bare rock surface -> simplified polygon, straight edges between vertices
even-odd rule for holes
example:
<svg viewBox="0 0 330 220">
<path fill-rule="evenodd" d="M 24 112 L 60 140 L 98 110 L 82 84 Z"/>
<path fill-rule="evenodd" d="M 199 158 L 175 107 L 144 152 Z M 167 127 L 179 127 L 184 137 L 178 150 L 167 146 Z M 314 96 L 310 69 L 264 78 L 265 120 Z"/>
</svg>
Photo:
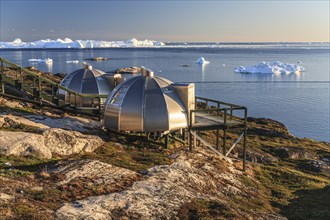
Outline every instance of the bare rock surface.
<svg viewBox="0 0 330 220">
<path fill-rule="evenodd" d="M 134 66 L 130 67 L 128 67 L 116 69 L 117 70 L 113 71 L 113 73 L 122 74 L 136 74 L 140 72 L 141 72 L 141 68 Z"/>
<path fill-rule="evenodd" d="M 43 125 L 52 128 L 58 128 L 86 133 L 94 133 L 98 131 L 100 127 L 100 123 L 97 121 L 90 119 L 72 116 L 68 116 L 60 118 L 53 118 L 42 116 L 32 115 L 23 116 L 32 121 Z"/>
<path fill-rule="evenodd" d="M 93 151 L 104 143 L 100 137 L 93 135 L 82 134 L 85 133 L 96 133 L 99 129 L 99 122 L 94 120 L 70 116 L 59 118 L 52 118 L 41 115 L 11 115 L 5 114 L 0 116 L 0 128 L 5 129 L 0 131 L 0 154 L 22 156 L 32 155 L 44 158 L 51 158 L 53 153 L 60 155 L 68 155 L 83 152 L 91 152 Z"/>
<path fill-rule="evenodd" d="M 24 156 L 31 155 L 38 156 L 42 158 L 51 158 L 52 154 L 49 148 L 46 147 L 44 143 L 44 139 L 42 135 L 25 132 L 2 131 L 0 129 L 0 154 L 20 156 Z"/>
<path fill-rule="evenodd" d="M 7 131 L 0 130 L 0 154 L 8 155 L 25 156 L 30 155 L 37 156 L 43 158 L 51 158 L 53 153 L 60 155 L 68 155 L 76 153 L 85 152 L 91 152 L 103 144 L 103 141 L 100 137 L 92 135 L 85 135 L 75 131 L 68 131 L 61 129 L 56 128 L 52 128 L 47 130 L 41 134 L 37 134 L 25 132 L 21 132 Z"/>
<path fill-rule="evenodd" d="M 23 117 L 12 115 L 0 115 L 0 128 L 21 128 L 28 127 L 36 130 L 40 130 L 40 131 L 48 129 L 49 127 L 43 124 L 32 121 L 27 119 Z"/>
<path fill-rule="evenodd" d="M 88 177 L 86 178 L 92 179 L 94 184 L 102 184 L 106 185 L 115 184 L 122 181 L 127 178 L 137 178 L 139 175 L 135 172 L 127 169 L 114 166 L 110 164 L 101 162 L 97 160 L 83 159 L 85 160 L 70 161 L 60 164 L 53 172 L 59 173 L 65 176 L 65 179 L 56 184 L 61 185 L 66 184 L 75 179 L 83 178 Z"/>
<path fill-rule="evenodd" d="M 131 187 L 121 192 L 113 193 L 106 195 L 91 197 L 71 203 L 66 203 L 63 207 L 58 210 L 56 214 L 59 219 L 114 219 L 122 217 L 144 219 L 173 219 L 177 215 L 180 208 L 183 204 L 194 199 L 212 199 L 220 202 L 226 196 L 233 195 L 240 195 L 247 196 L 243 189 L 244 185 L 240 182 L 238 177 L 242 175 L 242 173 L 226 162 L 205 154 L 207 154 L 203 149 L 201 153 L 189 154 L 183 153 L 170 165 L 162 165 L 149 168 L 144 180 L 135 182 Z M 247 212 L 244 216 L 250 216 Z"/>
<path fill-rule="evenodd" d="M 0 106 L 11 108 L 20 108 L 24 107 L 24 104 L 21 102 L 12 100 L 10 101 L 2 97 L 0 97 Z"/>
<path fill-rule="evenodd" d="M 68 155 L 76 153 L 85 152 L 91 152 L 93 151 L 103 144 L 103 142 L 101 138 L 97 136 L 89 135 L 85 135 L 76 131 L 69 131 L 57 128 L 53 128 L 46 130 L 43 134 L 45 146 L 50 149 L 52 153 L 55 153 L 61 155 Z"/>
</svg>

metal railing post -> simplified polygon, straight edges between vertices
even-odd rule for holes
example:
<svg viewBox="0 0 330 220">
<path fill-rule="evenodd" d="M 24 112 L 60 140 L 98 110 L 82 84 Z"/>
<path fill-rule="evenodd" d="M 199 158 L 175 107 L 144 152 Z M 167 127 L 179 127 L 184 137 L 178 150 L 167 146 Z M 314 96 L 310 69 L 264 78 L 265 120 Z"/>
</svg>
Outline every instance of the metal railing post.
<svg viewBox="0 0 330 220">
<path fill-rule="evenodd" d="M 5 90 L 4 77 L 4 66 L 2 58 L 1 61 L 1 79 L 0 77 L 1 85 L 1 93 L 4 94 L 5 94 Z"/>
<path fill-rule="evenodd" d="M 190 109 L 189 116 L 190 114 L 189 121 L 188 136 L 189 147 L 189 151 L 192 151 L 192 136 L 191 132 L 192 126 L 192 112 Z"/>
<path fill-rule="evenodd" d="M 224 122 L 223 137 L 223 155 L 226 155 L 226 136 L 227 130 L 226 126 L 227 122 L 227 111 L 225 108 L 224 113 Z"/>
<path fill-rule="evenodd" d="M 41 78 L 42 77 L 38 76 L 38 85 L 39 95 L 38 93 L 39 97 L 37 98 L 41 99 Z"/>
<path fill-rule="evenodd" d="M 243 171 L 247 170 L 246 169 L 246 148 L 247 132 L 247 108 L 244 108 L 244 129 L 243 144 Z"/>
</svg>

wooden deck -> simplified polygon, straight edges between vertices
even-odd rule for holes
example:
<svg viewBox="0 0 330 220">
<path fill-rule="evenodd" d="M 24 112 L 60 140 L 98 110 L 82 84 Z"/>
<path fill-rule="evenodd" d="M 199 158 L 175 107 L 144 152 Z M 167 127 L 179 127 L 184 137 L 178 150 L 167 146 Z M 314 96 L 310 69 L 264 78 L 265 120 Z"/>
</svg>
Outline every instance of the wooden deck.
<svg viewBox="0 0 330 220">
<path fill-rule="evenodd" d="M 237 146 L 241 139 L 243 139 L 243 159 L 243 171 L 246 167 L 246 150 L 247 128 L 247 108 L 233 104 L 205 98 L 199 97 L 195 97 L 195 109 L 189 111 L 188 141 L 189 145 L 189 149 L 192 151 L 194 146 L 196 148 L 197 139 L 199 140 L 199 144 L 201 143 L 209 148 L 218 155 L 219 155 L 223 158 L 227 158 L 232 150 Z M 242 132 L 238 139 L 234 143 L 231 147 L 227 146 L 226 142 L 227 134 L 227 130 L 234 130 Z M 212 144 L 203 139 L 200 132 L 207 130 L 215 130 L 216 132 L 215 145 Z M 220 143 L 220 130 L 222 130 L 222 153 L 219 151 Z"/>
</svg>

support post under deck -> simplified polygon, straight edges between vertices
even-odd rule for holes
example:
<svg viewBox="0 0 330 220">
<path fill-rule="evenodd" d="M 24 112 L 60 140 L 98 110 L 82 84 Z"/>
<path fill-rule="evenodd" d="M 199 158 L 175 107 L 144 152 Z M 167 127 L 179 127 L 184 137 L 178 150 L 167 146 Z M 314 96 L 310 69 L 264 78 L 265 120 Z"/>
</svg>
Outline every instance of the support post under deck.
<svg viewBox="0 0 330 220">
<path fill-rule="evenodd" d="M 165 144 L 164 142 L 165 148 L 168 148 L 169 139 L 169 135 L 165 135 Z"/>
<path fill-rule="evenodd" d="M 219 150 L 219 131 L 217 128 L 216 133 L 216 149 Z"/>
</svg>

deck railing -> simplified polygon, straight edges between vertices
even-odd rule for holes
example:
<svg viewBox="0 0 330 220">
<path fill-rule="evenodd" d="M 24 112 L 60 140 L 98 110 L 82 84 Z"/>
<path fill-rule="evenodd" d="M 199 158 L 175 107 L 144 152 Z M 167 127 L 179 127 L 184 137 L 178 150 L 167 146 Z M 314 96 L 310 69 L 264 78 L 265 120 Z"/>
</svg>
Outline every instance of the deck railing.
<svg viewBox="0 0 330 220">
<path fill-rule="evenodd" d="M 205 113 L 212 116 L 221 117 L 223 120 L 223 122 L 217 126 L 213 127 L 212 130 L 216 130 L 216 141 L 215 148 L 211 145 L 204 141 L 205 146 L 206 145 L 214 151 L 218 151 L 217 154 L 219 154 L 219 129 L 223 130 L 223 151 L 221 155 L 226 158 L 235 147 L 243 137 L 243 170 L 247 169 L 246 168 L 246 149 L 247 127 L 247 109 L 246 107 L 226 102 L 200 97 L 195 97 L 195 109 L 189 111 L 189 146 L 192 151 L 192 135 L 196 137 L 200 140 L 203 140 L 194 131 L 195 116 L 199 113 Z M 239 122 L 238 128 L 244 131 L 242 133 L 239 137 L 229 149 L 227 152 L 226 143 L 227 129 L 231 129 L 228 125 L 228 120 L 233 120 Z M 199 128 L 199 130 L 209 130 L 206 125 L 205 128 Z"/>
<path fill-rule="evenodd" d="M 34 72 L 17 65 L 5 59 L 0 57 L 0 77 L 1 87 L 0 91 L 2 95 L 5 95 L 5 82 L 22 90 L 33 95 L 33 97 L 39 101 L 41 105 L 46 104 L 51 104 L 61 108 L 65 108 L 69 107 L 82 110 L 82 113 L 87 110 L 96 116 L 100 116 L 102 105 L 102 99 L 106 99 L 109 95 L 86 94 L 82 94 L 75 91 L 69 89 L 49 79 Z M 83 108 L 78 105 L 78 99 L 90 99 L 92 103 L 96 103 L 95 107 L 87 108 Z M 5 64 L 16 69 L 16 76 L 14 77 L 6 76 L 4 68 Z M 63 100 L 59 100 L 57 95 L 58 89 L 60 89 L 67 93 L 69 101 Z M 26 77 L 30 77 L 30 83 L 27 82 Z M 45 92 L 45 87 L 52 92 Z"/>
</svg>

